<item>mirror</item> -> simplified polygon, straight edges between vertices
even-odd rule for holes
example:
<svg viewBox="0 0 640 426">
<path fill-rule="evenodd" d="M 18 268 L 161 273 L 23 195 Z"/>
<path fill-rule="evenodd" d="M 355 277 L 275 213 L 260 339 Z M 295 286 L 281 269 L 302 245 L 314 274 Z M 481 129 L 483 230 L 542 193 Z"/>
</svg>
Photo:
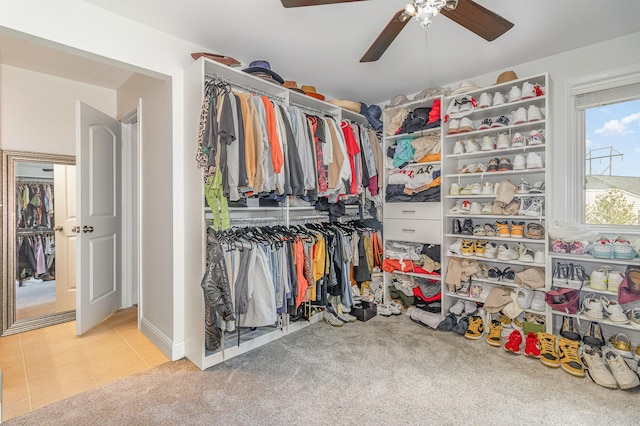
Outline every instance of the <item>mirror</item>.
<svg viewBox="0 0 640 426">
<path fill-rule="evenodd" d="M 75 197 L 75 156 L 9 151 L 3 151 L 2 156 L 2 286 L 2 335 L 8 335 L 69 321 L 75 320 Z"/>
</svg>

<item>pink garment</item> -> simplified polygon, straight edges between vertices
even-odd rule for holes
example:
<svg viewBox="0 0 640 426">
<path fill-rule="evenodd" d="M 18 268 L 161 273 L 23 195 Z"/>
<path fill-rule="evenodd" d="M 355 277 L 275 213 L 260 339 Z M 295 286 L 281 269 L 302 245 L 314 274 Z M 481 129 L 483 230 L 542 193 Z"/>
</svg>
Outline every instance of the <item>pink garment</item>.
<svg viewBox="0 0 640 426">
<path fill-rule="evenodd" d="M 44 275 L 47 271 L 42 241 L 42 237 L 36 236 L 35 239 L 35 243 L 36 249 L 35 247 L 36 267 L 36 275 Z"/>
</svg>

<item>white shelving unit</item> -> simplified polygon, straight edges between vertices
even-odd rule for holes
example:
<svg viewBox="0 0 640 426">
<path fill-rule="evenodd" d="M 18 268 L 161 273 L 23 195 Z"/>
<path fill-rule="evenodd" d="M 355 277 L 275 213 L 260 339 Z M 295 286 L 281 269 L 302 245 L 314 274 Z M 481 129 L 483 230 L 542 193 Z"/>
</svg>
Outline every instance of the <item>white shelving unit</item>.
<svg viewBox="0 0 640 426">
<path fill-rule="evenodd" d="M 183 216 L 186 227 L 185 235 L 174 235 L 175 245 L 184 246 L 184 268 L 186 280 L 184 297 L 185 311 L 185 354 L 198 368 L 205 369 L 287 335 L 322 319 L 323 313 L 313 315 L 308 321 L 289 322 L 286 316 L 280 318 L 277 326 L 241 330 L 239 345 L 237 332 L 225 333 L 221 350 L 214 352 L 206 351 L 204 339 L 204 305 L 203 292 L 200 284 L 206 267 L 206 219 L 212 212 L 204 206 L 204 188 L 201 170 L 196 167 L 196 159 L 199 121 L 206 79 L 216 76 L 230 83 L 233 89 L 267 96 L 272 100 L 283 105 L 294 105 L 306 112 L 323 115 L 331 115 L 337 120 L 347 119 L 359 123 L 368 123 L 364 116 L 299 93 L 235 69 L 201 57 L 185 69 L 184 81 L 185 89 L 185 142 L 184 151 L 178 155 L 185 158 L 185 182 L 192 191 L 185 195 L 184 211 L 175 213 Z M 230 208 L 230 220 L 239 219 L 280 217 L 285 226 L 298 216 L 321 215 L 311 207 L 287 207 L 252 207 Z M 354 206 L 347 206 L 347 214 L 354 214 Z M 182 243 L 195 240 L 201 243 L 197 245 Z M 177 299 L 183 298 L 181 294 L 173 296 Z"/>
<path fill-rule="evenodd" d="M 510 180 L 517 187 L 524 179 L 530 186 L 537 182 L 550 183 L 550 158 L 546 154 L 551 142 L 550 121 L 550 99 L 549 92 L 551 85 L 548 73 L 544 73 L 480 89 L 461 95 L 447 97 L 444 107 L 446 111 L 451 103 L 463 96 L 472 96 L 477 102 L 483 92 L 493 96 L 497 91 L 505 96 L 505 103 L 482 108 L 478 106 L 465 116 L 478 129 L 484 119 L 490 118 L 495 122 L 497 117 L 505 115 L 510 118 L 510 124 L 506 126 L 458 133 L 449 133 L 450 119 L 443 128 L 444 135 L 442 169 L 443 217 L 443 252 L 447 254 L 443 260 L 443 276 L 445 276 L 450 257 L 472 259 L 503 270 L 509 266 L 515 273 L 530 267 L 538 267 L 544 269 L 546 277 L 549 273 L 547 250 L 547 222 L 546 213 L 549 209 L 549 200 L 546 193 L 518 193 L 514 195 L 523 203 L 531 201 L 541 201 L 545 204 L 540 214 L 535 216 L 521 215 L 451 213 L 452 207 L 463 201 L 493 204 L 496 198 L 495 193 L 483 195 L 451 193 L 451 184 L 457 184 L 462 188 L 466 185 L 488 182 L 495 186 L 505 179 Z M 524 262 L 519 260 L 499 260 L 474 255 L 462 256 L 450 254 L 449 248 L 455 241 L 462 240 L 484 240 L 499 245 L 506 244 L 513 248 L 519 243 L 524 244 L 528 250 L 544 252 L 545 263 Z M 462 226 L 465 219 L 471 219 L 474 225 L 494 224 L 498 221 L 507 221 L 511 229 L 511 222 L 524 222 L 526 231 L 527 224 L 534 222 L 542 225 L 545 229 L 541 239 L 455 234 L 452 225 L 454 220 L 459 220 Z M 507 158 L 513 163 L 516 156 L 521 155 L 525 158 L 532 152 L 539 154 L 543 160 L 543 168 L 526 168 L 519 170 L 489 171 L 481 173 L 462 173 L 463 166 L 481 163 L 488 165 L 489 160 Z M 481 148 L 484 137 L 496 137 L 501 133 L 505 133 L 509 141 L 509 148 L 480 150 L 468 152 L 454 152 L 455 144 L 474 139 Z M 524 83 L 539 85 L 544 95 L 508 102 L 508 92 L 515 86 L 522 89 Z M 542 120 L 512 124 L 513 112 L 522 107 L 528 112 L 530 106 L 536 106 L 542 113 Z M 450 293 L 447 286 L 442 284 L 444 313 L 459 299 L 481 301 L 461 294 Z M 532 131 L 541 131 L 546 139 L 543 143 L 532 145 L 526 139 Z M 474 280 L 483 284 L 488 283 L 517 289 L 517 284 L 501 281 Z M 516 132 L 525 137 L 525 146 L 511 147 Z M 549 319 L 551 313 L 548 307 L 545 312 L 529 311 L 544 315 Z M 549 280 L 545 278 L 545 289 L 549 289 Z"/>
</svg>

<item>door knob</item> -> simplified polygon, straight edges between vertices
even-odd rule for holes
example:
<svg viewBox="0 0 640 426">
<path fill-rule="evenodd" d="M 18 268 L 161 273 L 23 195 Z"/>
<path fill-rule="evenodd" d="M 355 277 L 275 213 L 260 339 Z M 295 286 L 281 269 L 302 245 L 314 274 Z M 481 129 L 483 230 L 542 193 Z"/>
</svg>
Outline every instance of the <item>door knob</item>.
<svg viewBox="0 0 640 426">
<path fill-rule="evenodd" d="M 58 225 L 54 227 L 54 231 L 61 231 L 63 230 L 63 226 L 62 225 Z"/>
<path fill-rule="evenodd" d="M 80 233 L 80 227 L 76 226 L 73 226 L 71 230 L 74 233 Z"/>
<path fill-rule="evenodd" d="M 83 229 L 82 229 L 84 233 L 89 233 L 93 232 L 93 227 L 91 226 L 84 226 Z"/>
</svg>

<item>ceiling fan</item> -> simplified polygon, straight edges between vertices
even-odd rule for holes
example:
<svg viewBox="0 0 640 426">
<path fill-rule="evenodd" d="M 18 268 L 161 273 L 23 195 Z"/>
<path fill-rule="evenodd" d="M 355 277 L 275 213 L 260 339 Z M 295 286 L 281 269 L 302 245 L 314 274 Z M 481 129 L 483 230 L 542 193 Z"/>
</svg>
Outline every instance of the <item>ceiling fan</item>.
<svg viewBox="0 0 640 426">
<path fill-rule="evenodd" d="M 397 12 L 382 31 L 360 60 L 360 62 L 370 62 L 378 60 L 412 17 L 425 29 L 431 24 L 431 19 L 440 13 L 488 41 L 494 40 L 512 28 L 514 24 L 482 6 L 471 0 L 415 0 L 411 3 L 407 4 L 405 8 Z M 351 2 L 364 0 L 281 0 L 283 6 L 287 8 Z"/>
</svg>

